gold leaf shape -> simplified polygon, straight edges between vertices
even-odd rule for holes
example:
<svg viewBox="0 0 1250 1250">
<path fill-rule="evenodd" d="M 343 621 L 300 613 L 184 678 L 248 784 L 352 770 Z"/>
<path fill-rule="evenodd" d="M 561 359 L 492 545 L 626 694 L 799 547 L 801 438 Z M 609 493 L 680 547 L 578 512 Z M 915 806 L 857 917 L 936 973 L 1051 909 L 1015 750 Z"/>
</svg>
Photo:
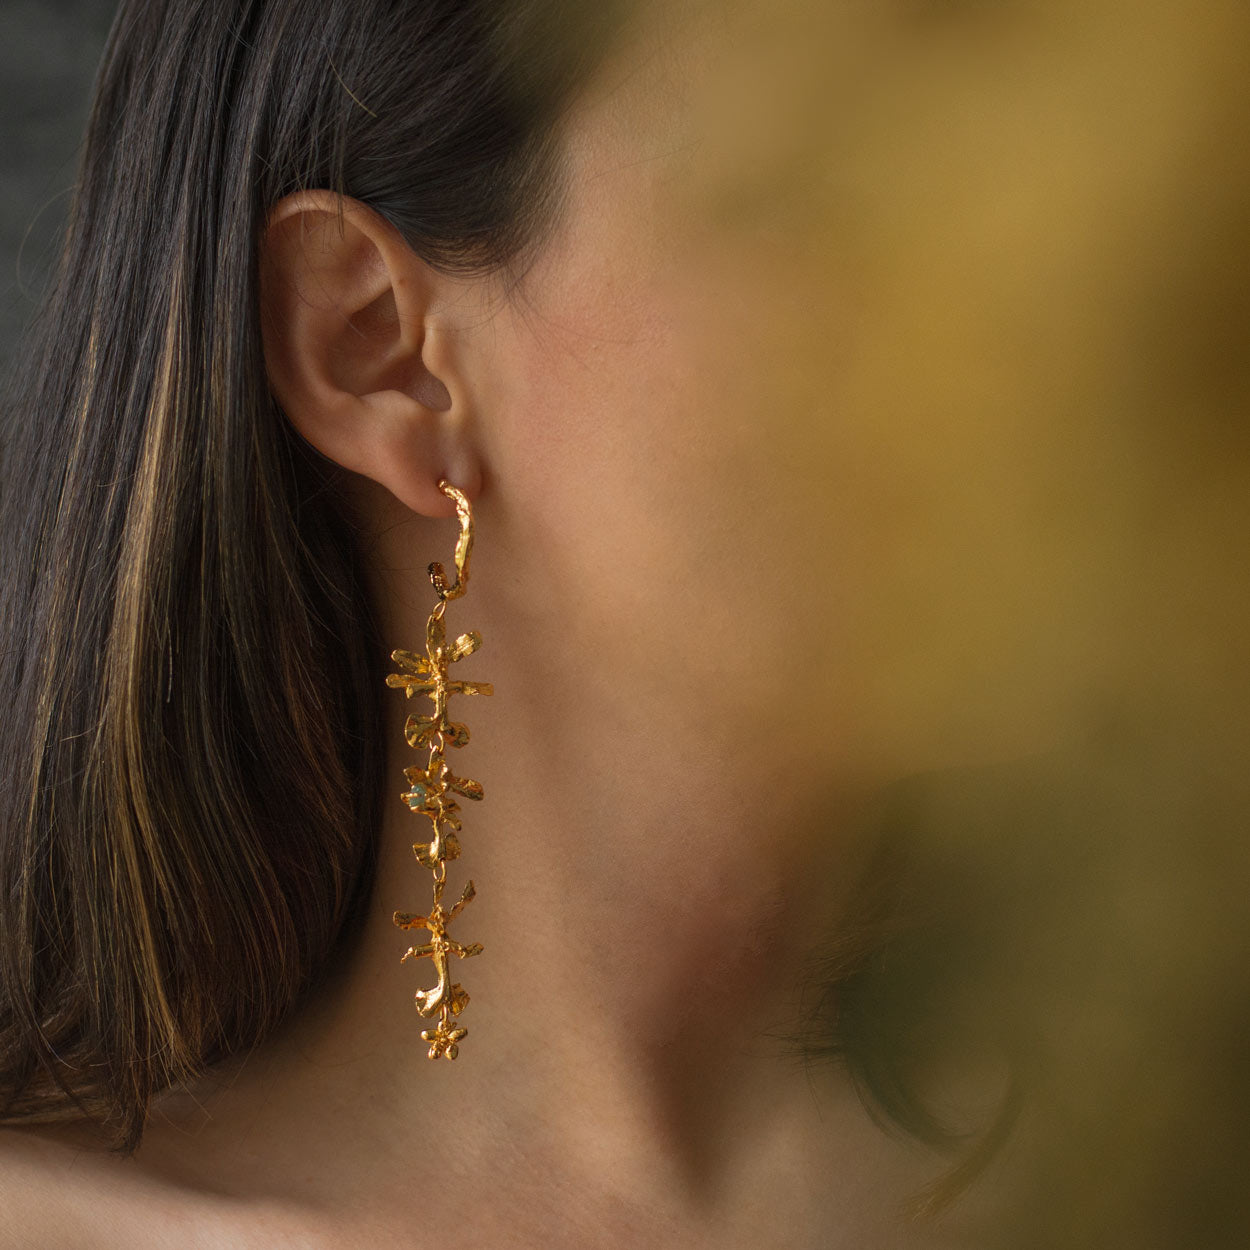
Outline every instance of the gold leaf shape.
<svg viewBox="0 0 1250 1250">
<path fill-rule="evenodd" d="M 422 677 L 431 676 L 432 670 L 429 660 L 424 656 L 401 649 L 395 649 L 391 655 L 391 660 L 410 672 Z"/>
<path fill-rule="evenodd" d="M 449 662 L 455 662 L 477 651 L 482 645 L 481 635 L 476 631 L 470 631 L 457 637 L 448 652 L 447 658 Z"/>
<path fill-rule="evenodd" d="M 458 693 L 468 695 L 479 695 L 488 696 L 493 694 L 493 684 L 484 682 L 454 682 L 448 684 L 449 693 Z"/>
<path fill-rule="evenodd" d="M 414 749 L 428 748 L 433 744 L 439 733 L 439 728 L 436 720 L 432 717 L 413 714 L 408 717 L 405 723 L 404 731 L 407 742 Z"/>
<path fill-rule="evenodd" d="M 441 616 L 432 614 L 427 624 L 427 645 L 431 662 L 436 664 L 442 657 L 446 639 L 446 631 L 444 622 Z"/>
<path fill-rule="evenodd" d="M 459 840 L 453 832 L 446 832 L 441 838 L 429 843 L 414 843 L 412 848 L 419 863 L 424 867 L 433 869 L 440 862 L 459 858 L 461 851 Z"/>
<path fill-rule="evenodd" d="M 415 694 L 430 694 L 438 689 L 436 684 L 418 677 L 401 674 L 393 674 L 386 677 L 387 684 L 393 688 L 402 688 L 405 692 L 406 697 L 410 698 Z"/>
<path fill-rule="evenodd" d="M 457 778 L 448 773 L 445 778 L 448 788 L 460 794 L 466 798 L 477 801 L 484 797 L 484 792 L 480 783 L 470 779 Z"/>
</svg>

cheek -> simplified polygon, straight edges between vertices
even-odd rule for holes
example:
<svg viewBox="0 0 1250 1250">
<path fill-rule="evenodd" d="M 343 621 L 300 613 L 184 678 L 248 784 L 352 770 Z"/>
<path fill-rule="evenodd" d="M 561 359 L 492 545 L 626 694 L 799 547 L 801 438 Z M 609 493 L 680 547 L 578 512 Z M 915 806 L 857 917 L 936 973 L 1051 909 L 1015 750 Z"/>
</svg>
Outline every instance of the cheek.
<svg viewBox="0 0 1250 1250">
<path fill-rule="evenodd" d="M 838 103 L 855 125 L 814 139 L 801 164 L 832 163 L 820 203 L 742 198 L 749 212 L 724 214 L 693 171 L 680 198 L 664 182 L 621 175 L 640 163 L 621 157 L 575 208 L 558 247 L 534 275 L 533 298 L 502 334 L 513 384 L 495 461 L 519 534 L 513 546 L 561 622 L 558 664 L 575 665 L 581 686 L 707 742 L 767 739 L 811 760 L 888 774 L 1050 749 L 1071 731 L 1103 677 L 1116 609 L 1108 596 L 1123 547 L 1129 450 L 1097 385 L 1117 315 L 1112 295 L 1091 292 L 1088 275 L 1100 244 L 1098 187 L 1075 161 L 1069 186 L 1054 179 L 1072 156 L 1062 101 L 1017 94 L 1012 47 L 954 72 L 926 47 L 911 58 L 892 48 L 860 100 Z M 1042 73 L 1031 90 L 1064 92 Z"/>
<path fill-rule="evenodd" d="M 1063 732 L 1094 665 L 1103 627 L 1094 591 L 1111 563 L 1089 508 L 1094 469 L 1067 427 L 1035 420 L 1026 396 L 970 387 L 994 345 L 994 320 L 974 298 L 940 320 L 880 271 L 863 291 L 842 262 L 812 259 L 802 266 L 778 251 L 750 274 L 733 246 L 722 255 L 709 248 L 603 302 L 594 286 L 560 304 L 566 327 L 527 358 L 517 437 L 506 446 L 506 489 L 514 489 L 526 539 L 516 543 L 559 631 L 549 660 L 598 703 L 622 705 L 711 749 L 735 752 L 765 738 L 809 767 L 888 775 L 1049 748 Z M 919 266 L 928 246 L 922 230 L 892 255 Z"/>
<path fill-rule="evenodd" d="M 518 493 L 511 508 L 528 535 L 516 547 L 534 554 L 552 616 L 561 620 L 559 666 L 602 703 L 629 704 L 642 718 L 707 749 L 754 752 L 769 737 L 827 762 L 845 718 L 829 711 L 846 705 L 841 667 L 839 545 L 827 501 L 837 482 L 827 410 L 818 422 L 801 420 L 812 409 L 811 374 L 796 367 L 803 344 L 791 308 L 792 278 L 771 265 L 751 275 L 716 250 L 652 248 L 650 264 L 620 264 L 632 243 L 620 240 L 611 269 L 596 263 L 546 296 L 534 338 L 518 332 L 516 412 L 524 415 L 499 451 L 500 488 Z"/>
</svg>

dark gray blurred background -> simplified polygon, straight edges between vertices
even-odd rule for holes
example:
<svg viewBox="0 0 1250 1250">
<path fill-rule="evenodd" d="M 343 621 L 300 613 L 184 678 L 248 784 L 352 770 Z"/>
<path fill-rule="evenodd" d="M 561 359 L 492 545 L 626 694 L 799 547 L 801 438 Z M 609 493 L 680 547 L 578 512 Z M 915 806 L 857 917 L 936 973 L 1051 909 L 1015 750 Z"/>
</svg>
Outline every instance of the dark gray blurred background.
<svg viewBox="0 0 1250 1250">
<path fill-rule="evenodd" d="M 75 174 L 76 158 L 86 117 L 93 77 L 117 0 L 0 0 L 0 381 L 8 374 L 20 333 L 32 313 L 55 255 L 55 248 Z"/>
</svg>

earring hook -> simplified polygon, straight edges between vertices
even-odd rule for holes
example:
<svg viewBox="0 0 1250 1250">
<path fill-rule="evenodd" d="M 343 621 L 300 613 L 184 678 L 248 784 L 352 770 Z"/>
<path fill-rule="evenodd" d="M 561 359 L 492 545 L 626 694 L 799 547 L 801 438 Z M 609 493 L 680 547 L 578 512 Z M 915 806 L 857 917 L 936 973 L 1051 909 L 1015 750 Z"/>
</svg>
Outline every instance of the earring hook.
<svg viewBox="0 0 1250 1250">
<path fill-rule="evenodd" d="M 462 596 L 465 592 L 469 575 L 469 562 L 473 541 L 473 521 L 470 503 L 462 492 L 445 479 L 440 479 L 437 485 L 439 490 L 455 504 L 460 530 L 454 554 L 456 580 L 448 586 L 445 571 L 441 562 L 432 562 L 428 569 L 431 582 L 442 601 L 446 602 Z"/>
</svg>

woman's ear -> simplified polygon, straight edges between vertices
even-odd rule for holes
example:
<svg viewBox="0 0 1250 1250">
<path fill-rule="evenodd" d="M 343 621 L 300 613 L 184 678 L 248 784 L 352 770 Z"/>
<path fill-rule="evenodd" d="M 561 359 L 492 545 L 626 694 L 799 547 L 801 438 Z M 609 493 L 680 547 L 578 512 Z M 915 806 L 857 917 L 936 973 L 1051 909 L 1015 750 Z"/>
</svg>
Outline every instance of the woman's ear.
<svg viewBox="0 0 1250 1250">
<path fill-rule="evenodd" d="M 434 313 L 449 281 L 418 259 L 394 227 L 366 205 L 325 191 L 296 192 L 280 201 L 269 215 L 261 250 L 261 309 L 264 352 L 271 388 L 293 426 L 308 443 L 342 467 L 384 485 L 408 509 L 429 516 L 450 516 L 452 504 L 436 487 L 444 476 L 473 498 L 480 488 L 481 466 L 468 438 L 470 389 L 459 374 L 450 332 Z"/>
</svg>

